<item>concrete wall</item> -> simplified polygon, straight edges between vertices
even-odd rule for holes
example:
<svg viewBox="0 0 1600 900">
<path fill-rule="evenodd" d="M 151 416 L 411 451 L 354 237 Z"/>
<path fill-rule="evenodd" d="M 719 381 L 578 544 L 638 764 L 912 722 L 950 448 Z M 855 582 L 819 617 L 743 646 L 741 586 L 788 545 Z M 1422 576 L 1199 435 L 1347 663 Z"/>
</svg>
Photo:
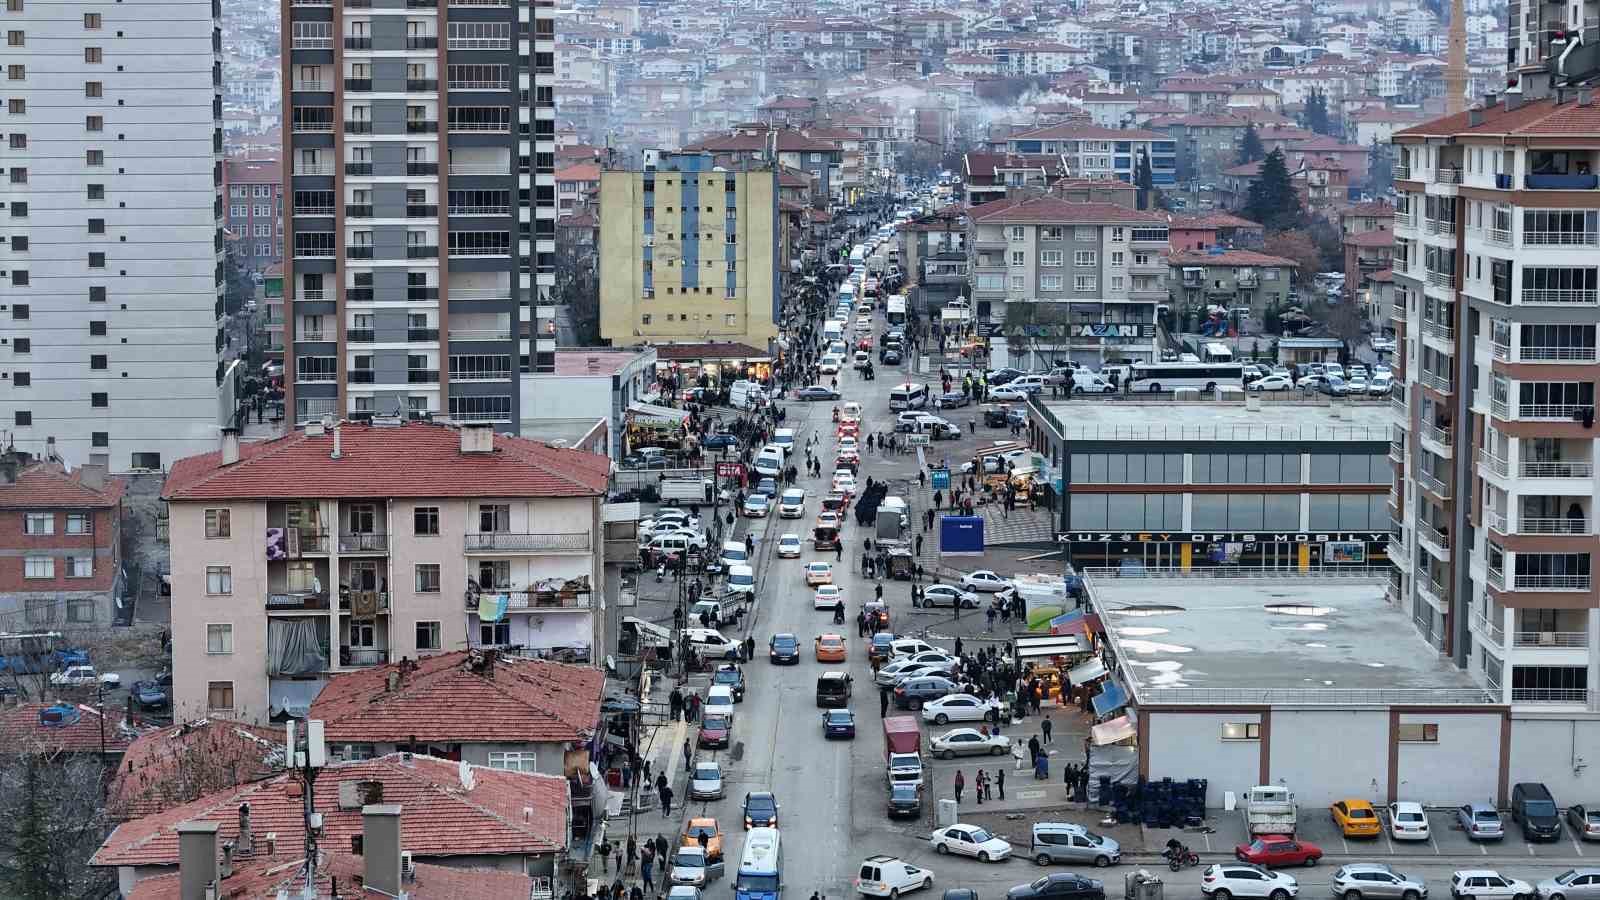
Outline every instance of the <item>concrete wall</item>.
<svg viewBox="0 0 1600 900">
<path fill-rule="evenodd" d="M 1223 806 L 1224 791 L 1233 791 L 1237 795 L 1258 782 L 1261 744 L 1259 740 L 1225 741 L 1221 738 L 1223 723 L 1260 723 L 1261 713 L 1187 713 L 1151 712 L 1150 717 L 1149 775 L 1151 779 L 1171 778 L 1175 779 L 1208 778 L 1206 805 L 1217 809 Z"/>
<path fill-rule="evenodd" d="M 1285 785 L 1295 792 L 1301 807 L 1324 807 L 1341 798 L 1364 798 L 1376 803 L 1386 800 L 1389 726 L 1387 709 L 1337 710 L 1274 708 L 1272 715 L 1270 766 L 1270 782 Z"/>
<path fill-rule="evenodd" d="M 1471 714 L 1400 713 L 1399 724 L 1428 723 L 1438 724 L 1438 743 L 1397 742 L 1397 761 L 1395 795 L 1398 799 L 1418 801 L 1427 806 L 1456 806 L 1469 800 L 1495 800 L 1498 794 L 1501 716 L 1497 711 Z"/>
<path fill-rule="evenodd" d="M 1512 716 L 1510 782 L 1539 781 L 1545 783 L 1561 806 L 1579 802 L 1591 802 L 1600 795 L 1600 717 L 1590 715 L 1543 718 L 1530 715 Z"/>
</svg>

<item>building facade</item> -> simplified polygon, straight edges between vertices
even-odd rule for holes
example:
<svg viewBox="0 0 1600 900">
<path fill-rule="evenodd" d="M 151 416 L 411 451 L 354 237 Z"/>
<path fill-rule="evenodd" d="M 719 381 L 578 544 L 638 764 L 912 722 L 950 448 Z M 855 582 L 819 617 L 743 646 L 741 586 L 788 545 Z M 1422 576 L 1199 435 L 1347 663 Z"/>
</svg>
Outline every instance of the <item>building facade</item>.
<svg viewBox="0 0 1600 900">
<path fill-rule="evenodd" d="M 1169 259 L 1171 270 L 1169 285 L 1172 296 L 1182 301 L 1186 311 L 1192 311 L 1203 318 L 1208 307 L 1219 306 L 1229 310 L 1248 310 L 1247 315 L 1260 316 L 1269 308 L 1285 307 L 1291 286 L 1291 274 L 1297 265 L 1291 260 L 1253 251 L 1213 248 L 1207 251 L 1184 251 L 1173 253 Z"/>
<path fill-rule="evenodd" d="M 165 486 L 173 546 L 189 549 L 172 560 L 174 715 L 185 720 L 221 713 L 257 723 L 303 711 L 332 674 L 468 647 L 491 647 L 534 656 L 556 655 L 587 661 L 604 639 L 597 598 L 601 579 L 600 507 L 610 462 L 600 455 L 494 434 L 489 426 L 412 425 L 309 427 L 273 441 L 231 447 L 179 462 Z"/>
<path fill-rule="evenodd" d="M 315 0 L 283 7 L 284 154 L 289 202 L 285 267 L 286 411 L 298 425 L 346 415 L 447 413 L 457 421 L 486 422 L 508 432 L 517 429 L 518 371 L 541 351 L 528 345 L 522 325 L 547 310 L 554 281 L 555 215 L 553 73 L 553 22 L 534 0 L 440 3 L 436 0 L 384 1 L 346 6 Z"/>
<path fill-rule="evenodd" d="M 1526 92 L 1397 133 L 1393 317 L 1398 340 L 1396 375 L 1404 379 L 1404 391 L 1393 401 L 1399 427 L 1391 455 L 1398 465 L 1391 512 L 1405 552 L 1396 551 L 1394 592 L 1435 646 L 1516 709 L 1594 712 L 1600 675 L 1600 602 L 1592 568 L 1600 543 L 1595 526 L 1595 389 L 1600 370 L 1596 349 L 1597 310 L 1600 306 L 1600 201 L 1596 194 L 1600 137 L 1591 124 L 1592 100 L 1586 96 L 1544 97 Z"/>
<path fill-rule="evenodd" d="M 121 519 L 126 485 L 120 478 L 108 477 L 103 466 L 81 466 L 68 473 L 59 462 L 23 460 L 13 452 L 0 457 L 0 547 L 4 547 L 5 565 L 0 570 L 0 631 L 16 633 L 48 631 L 72 632 L 109 627 L 113 622 L 115 601 L 126 588 L 121 562 Z"/>
<path fill-rule="evenodd" d="M 241 157 L 228 158 L 224 163 L 223 174 L 228 250 L 237 266 L 247 274 L 263 274 L 282 261 L 284 240 L 283 182 L 281 162 L 275 159 Z"/>
<path fill-rule="evenodd" d="M 775 336 L 780 301 L 780 242 L 778 173 L 770 168 L 747 168 L 737 171 L 715 171 L 711 153 L 648 153 L 644 171 L 606 171 L 600 175 L 601 337 L 618 346 L 649 342 L 734 342 L 764 349 Z"/>
<path fill-rule="evenodd" d="M 220 30 L 220 8 L 207 0 L 110 0 L 65 6 L 13 4 L 4 15 L 8 37 L 6 181 L 0 197 L 7 227 L 0 255 L 6 297 L 0 356 L 7 374 L 0 395 L 0 417 L 15 447 L 41 457 L 49 445 L 71 465 L 98 464 L 115 471 L 156 470 L 214 443 L 218 422 L 224 301 Z"/>
</svg>

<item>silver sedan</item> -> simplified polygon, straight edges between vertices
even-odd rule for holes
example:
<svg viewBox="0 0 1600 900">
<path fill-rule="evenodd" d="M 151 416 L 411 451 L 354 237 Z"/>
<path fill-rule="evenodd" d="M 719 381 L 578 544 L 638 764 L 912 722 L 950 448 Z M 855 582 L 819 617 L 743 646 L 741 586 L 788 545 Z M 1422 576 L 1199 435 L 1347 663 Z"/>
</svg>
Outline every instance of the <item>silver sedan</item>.
<svg viewBox="0 0 1600 900">
<path fill-rule="evenodd" d="M 964 755 L 1003 755 L 1010 751 L 1011 741 L 1008 736 L 1001 734 L 985 735 L 976 728 L 957 728 L 935 737 L 931 741 L 932 751 L 935 756 L 946 759 L 951 759 Z"/>
</svg>

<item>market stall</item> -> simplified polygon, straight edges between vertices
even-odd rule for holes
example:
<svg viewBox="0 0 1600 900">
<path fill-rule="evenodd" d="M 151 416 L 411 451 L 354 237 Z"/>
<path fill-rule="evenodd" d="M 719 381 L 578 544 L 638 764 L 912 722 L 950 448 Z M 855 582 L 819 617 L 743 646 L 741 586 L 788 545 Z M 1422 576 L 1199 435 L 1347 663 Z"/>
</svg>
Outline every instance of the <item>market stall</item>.
<svg viewBox="0 0 1600 900">
<path fill-rule="evenodd" d="M 1063 703 L 1064 673 L 1073 667 L 1096 657 L 1090 640 L 1080 634 L 1020 636 L 1012 640 L 1012 653 L 1018 669 L 1040 679 L 1046 702 Z"/>
<path fill-rule="evenodd" d="M 690 439 L 689 427 L 690 413 L 684 410 L 644 403 L 634 403 L 629 406 L 625 415 L 625 450 L 630 453 L 646 447 L 657 447 L 667 450 L 685 450 Z"/>
</svg>

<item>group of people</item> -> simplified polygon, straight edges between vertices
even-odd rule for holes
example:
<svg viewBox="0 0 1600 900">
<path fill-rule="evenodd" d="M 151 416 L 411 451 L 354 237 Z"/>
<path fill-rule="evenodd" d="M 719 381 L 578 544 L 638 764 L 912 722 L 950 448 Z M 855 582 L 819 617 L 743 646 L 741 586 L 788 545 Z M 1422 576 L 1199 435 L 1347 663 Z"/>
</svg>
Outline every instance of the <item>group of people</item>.
<svg viewBox="0 0 1600 900">
<path fill-rule="evenodd" d="M 1003 767 L 996 767 L 991 775 L 984 770 L 979 768 L 975 777 L 975 795 L 978 806 L 987 801 L 994 801 L 996 792 L 999 800 L 1005 800 L 1005 771 Z M 954 777 L 954 796 L 958 805 L 962 802 L 966 781 L 962 770 L 957 770 Z"/>
</svg>

